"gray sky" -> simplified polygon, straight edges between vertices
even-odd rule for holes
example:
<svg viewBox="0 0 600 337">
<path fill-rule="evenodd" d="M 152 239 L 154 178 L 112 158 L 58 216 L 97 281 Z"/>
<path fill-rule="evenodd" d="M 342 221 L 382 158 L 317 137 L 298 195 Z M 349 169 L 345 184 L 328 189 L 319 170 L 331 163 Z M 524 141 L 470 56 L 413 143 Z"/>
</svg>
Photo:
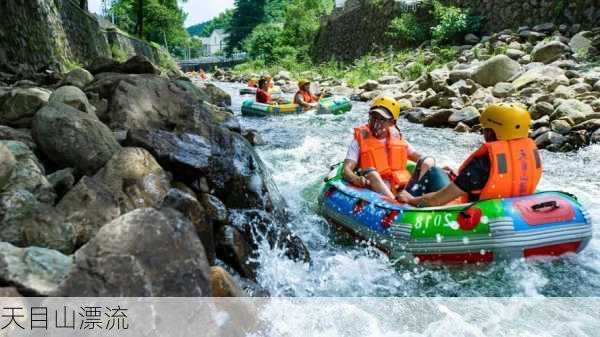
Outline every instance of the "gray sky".
<svg viewBox="0 0 600 337">
<path fill-rule="evenodd" d="M 186 22 L 186 27 L 192 25 L 211 19 L 226 9 L 233 8 L 234 0 L 188 0 L 186 4 L 183 4 L 184 11 L 188 12 L 188 16 Z M 101 0 L 89 0 L 89 9 L 93 12 L 100 13 Z"/>
</svg>

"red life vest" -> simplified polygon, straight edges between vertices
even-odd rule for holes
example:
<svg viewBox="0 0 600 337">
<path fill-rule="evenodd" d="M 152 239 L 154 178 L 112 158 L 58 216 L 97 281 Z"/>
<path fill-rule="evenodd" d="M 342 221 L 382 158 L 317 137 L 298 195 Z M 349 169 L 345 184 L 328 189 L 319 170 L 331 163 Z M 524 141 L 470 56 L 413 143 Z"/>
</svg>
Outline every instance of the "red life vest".
<svg viewBox="0 0 600 337">
<path fill-rule="evenodd" d="M 354 129 L 354 137 L 358 143 L 360 148 L 359 162 L 358 164 L 360 169 L 375 168 L 382 177 L 391 183 L 391 187 L 395 189 L 406 186 L 412 176 L 406 169 L 408 158 L 408 143 L 400 136 L 395 128 L 391 127 L 388 133 L 387 141 L 386 145 L 382 144 L 377 138 L 373 136 L 368 125 L 363 125 Z"/>
<path fill-rule="evenodd" d="M 302 95 L 302 98 L 305 103 L 313 103 L 317 102 L 317 98 L 309 92 L 303 90 L 299 90 L 294 97 L 294 104 L 300 104 L 297 100 L 296 98 L 298 94 Z"/>
<path fill-rule="evenodd" d="M 542 174 L 542 164 L 540 155 L 536 145 L 530 138 L 520 138 L 515 140 L 486 142 L 463 163 L 459 171 L 460 173 L 474 158 L 487 155 L 491 161 L 490 174 L 485 186 L 481 191 L 472 191 L 471 193 L 478 195 L 480 200 L 505 198 L 534 194 Z"/>
</svg>

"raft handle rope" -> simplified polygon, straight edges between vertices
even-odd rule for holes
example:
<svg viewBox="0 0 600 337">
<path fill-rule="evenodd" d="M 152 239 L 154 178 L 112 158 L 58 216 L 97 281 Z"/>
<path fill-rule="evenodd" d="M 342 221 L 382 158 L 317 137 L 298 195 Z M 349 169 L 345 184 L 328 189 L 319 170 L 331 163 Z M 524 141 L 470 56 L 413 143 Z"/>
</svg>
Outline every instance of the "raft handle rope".
<svg viewBox="0 0 600 337">
<path fill-rule="evenodd" d="M 337 174 L 332 176 L 330 174 L 322 180 L 326 183 L 336 178 L 337 176 Z M 343 161 L 336 163 L 329 166 L 330 171 L 332 171 L 338 166 L 344 163 L 343 162 Z"/>
<path fill-rule="evenodd" d="M 558 205 L 557 201 L 553 200 L 554 201 L 550 201 L 544 202 L 531 206 L 531 209 L 535 212 L 541 212 L 546 209 L 546 212 L 552 211 L 557 209 L 560 208 L 559 203 Z"/>
</svg>

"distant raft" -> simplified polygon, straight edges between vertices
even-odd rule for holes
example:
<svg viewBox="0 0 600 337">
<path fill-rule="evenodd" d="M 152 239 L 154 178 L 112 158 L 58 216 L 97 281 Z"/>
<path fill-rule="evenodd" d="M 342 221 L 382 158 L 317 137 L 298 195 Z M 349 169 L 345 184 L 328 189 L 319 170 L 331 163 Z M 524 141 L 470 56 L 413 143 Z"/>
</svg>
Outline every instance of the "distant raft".
<svg viewBox="0 0 600 337">
<path fill-rule="evenodd" d="M 486 263 L 501 259 L 514 259 L 544 256 L 556 256 L 568 253 L 578 253 L 584 249 L 592 237 L 591 217 L 575 197 L 563 192 L 541 192 L 521 197 L 486 200 L 464 204 L 457 204 L 440 207 L 418 208 L 398 203 L 368 189 L 355 187 L 343 180 L 341 165 L 334 169 L 326 181 L 319 198 L 319 208 L 322 215 L 332 224 L 356 236 L 370 241 L 377 247 L 394 258 L 421 263 L 428 262 L 440 262 L 445 264 Z"/>
<path fill-rule="evenodd" d="M 346 113 L 352 109 L 352 103 L 350 99 L 346 97 L 332 96 L 334 97 L 330 97 L 324 98 L 319 101 L 319 105 L 317 111 L 318 114 L 331 114 L 340 115 Z"/>
<path fill-rule="evenodd" d="M 257 89 L 258 88 L 249 87 L 245 87 L 240 89 L 240 92 L 239 90 L 240 95 L 256 95 Z M 271 88 L 270 87 L 269 92 L 270 94 L 275 97 L 280 97 L 282 94 L 281 88 L 277 86 L 275 86 Z"/>
<path fill-rule="evenodd" d="M 241 111 L 242 115 L 249 116 L 263 117 L 271 115 L 288 114 L 302 113 L 303 111 L 301 106 L 296 104 L 287 104 L 271 105 L 267 104 L 259 103 L 254 100 L 250 99 L 243 102 L 242 104 Z"/>
</svg>

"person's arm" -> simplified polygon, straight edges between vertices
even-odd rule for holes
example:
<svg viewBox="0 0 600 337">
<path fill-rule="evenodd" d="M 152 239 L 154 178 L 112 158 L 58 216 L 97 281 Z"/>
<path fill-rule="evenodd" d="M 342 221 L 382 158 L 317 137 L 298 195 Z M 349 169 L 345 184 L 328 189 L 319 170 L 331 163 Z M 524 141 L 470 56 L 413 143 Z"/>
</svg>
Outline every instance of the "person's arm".
<svg viewBox="0 0 600 337">
<path fill-rule="evenodd" d="M 298 93 L 295 96 L 294 101 L 302 107 L 305 108 L 310 108 L 311 106 L 311 105 L 305 102 L 302 95 Z"/>
<path fill-rule="evenodd" d="M 364 187 L 369 185 L 369 180 L 364 177 L 359 176 L 353 172 L 356 167 L 357 163 L 351 160 L 347 159 L 344 161 L 343 172 L 343 176 L 345 180 L 355 185 L 360 187 Z"/>
<path fill-rule="evenodd" d="M 452 183 L 439 191 L 427 194 L 420 197 L 414 197 L 409 193 L 405 191 L 401 192 L 398 198 L 401 202 L 404 202 L 417 207 L 430 207 L 441 206 L 445 205 L 461 196 L 466 193 L 453 183 Z"/>
</svg>

